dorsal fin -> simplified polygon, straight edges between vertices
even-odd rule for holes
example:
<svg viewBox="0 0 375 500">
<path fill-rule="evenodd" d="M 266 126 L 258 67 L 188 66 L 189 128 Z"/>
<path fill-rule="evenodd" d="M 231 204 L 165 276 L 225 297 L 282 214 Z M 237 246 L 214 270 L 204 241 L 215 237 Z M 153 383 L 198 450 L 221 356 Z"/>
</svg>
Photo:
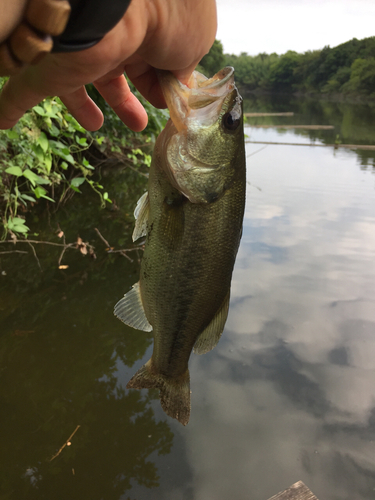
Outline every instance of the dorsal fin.
<svg viewBox="0 0 375 500">
<path fill-rule="evenodd" d="M 152 327 L 148 321 L 143 306 L 140 291 L 139 282 L 134 284 L 131 290 L 125 294 L 125 296 L 115 305 L 114 312 L 115 316 L 116 316 L 127 325 L 139 330 L 148 331 L 152 331 Z"/>
<path fill-rule="evenodd" d="M 214 348 L 217 344 L 220 338 L 223 331 L 228 314 L 230 295 L 230 291 L 229 290 L 221 306 L 209 324 L 205 329 L 199 336 L 194 346 L 193 351 L 196 354 L 204 354 L 208 352 Z"/>
<path fill-rule="evenodd" d="M 145 192 L 138 201 L 136 207 L 134 211 L 134 216 L 136 220 L 135 226 L 132 237 L 133 241 L 135 241 L 141 237 L 147 235 L 147 225 L 149 214 L 149 197 L 148 192 Z"/>
</svg>

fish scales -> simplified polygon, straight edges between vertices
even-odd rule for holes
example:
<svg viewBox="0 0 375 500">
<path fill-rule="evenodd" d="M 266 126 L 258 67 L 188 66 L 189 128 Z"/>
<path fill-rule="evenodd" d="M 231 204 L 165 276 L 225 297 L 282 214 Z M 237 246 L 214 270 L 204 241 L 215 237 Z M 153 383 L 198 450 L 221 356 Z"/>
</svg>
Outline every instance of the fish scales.
<svg viewBox="0 0 375 500">
<path fill-rule="evenodd" d="M 150 220 L 153 228 L 147 241 L 141 267 L 141 290 L 147 318 L 153 326 L 155 339 L 153 358 L 155 367 L 162 373 L 169 376 L 178 376 L 185 372 L 190 354 L 197 337 L 209 323 L 226 297 L 230 284 L 235 256 L 238 245 L 242 222 L 244 181 L 240 180 L 216 202 L 208 205 L 192 204 L 186 200 L 171 206 L 165 202 L 165 191 L 161 186 L 166 182 L 163 170 L 156 166 L 150 174 L 150 204 Z M 165 226 L 166 218 L 162 212 L 166 212 L 177 221 L 178 226 L 174 225 Z"/>
<path fill-rule="evenodd" d="M 169 76 L 161 80 L 172 119 L 157 139 L 149 174 L 148 196 L 141 199 L 136 226 L 137 235 L 146 234 L 145 252 L 142 259 L 139 284 L 116 305 L 115 312 L 122 321 L 129 324 L 130 312 L 123 312 L 129 306 L 134 317 L 133 299 L 141 305 L 139 313 L 153 331 L 154 343 L 152 358 L 132 377 L 129 388 L 159 388 L 161 404 L 165 412 L 186 425 L 190 414 L 190 393 L 188 363 L 193 347 L 199 353 L 207 352 L 216 345 L 224 327 L 228 310 L 231 277 L 241 235 L 245 198 L 245 160 L 241 101 L 233 82 L 233 69 L 227 67 L 210 80 L 220 88 L 212 90 L 205 80 L 204 91 L 210 90 L 212 95 L 197 90 L 197 99 L 201 99 L 196 118 L 188 103 L 190 90 Z M 181 98 L 187 111 L 185 115 L 176 117 L 175 100 Z M 229 122 L 228 131 L 223 124 L 224 119 Z"/>
</svg>

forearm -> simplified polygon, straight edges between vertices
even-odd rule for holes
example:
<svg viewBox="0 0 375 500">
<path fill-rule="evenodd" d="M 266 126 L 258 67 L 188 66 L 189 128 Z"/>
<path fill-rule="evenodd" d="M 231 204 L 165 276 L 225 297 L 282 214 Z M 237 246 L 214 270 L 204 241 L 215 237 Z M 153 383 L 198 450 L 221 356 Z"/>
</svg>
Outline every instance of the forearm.
<svg viewBox="0 0 375 500">
<path fill-rule="evenodd" d="M 19 24 L 24 16 L 24 13 L 27 2 L 27 0 L 1 0 L 2 5 L 1 6 L 2 13 L 0 17 L 0 43 L 7 39 L 8 37 Z"/>
</svg>

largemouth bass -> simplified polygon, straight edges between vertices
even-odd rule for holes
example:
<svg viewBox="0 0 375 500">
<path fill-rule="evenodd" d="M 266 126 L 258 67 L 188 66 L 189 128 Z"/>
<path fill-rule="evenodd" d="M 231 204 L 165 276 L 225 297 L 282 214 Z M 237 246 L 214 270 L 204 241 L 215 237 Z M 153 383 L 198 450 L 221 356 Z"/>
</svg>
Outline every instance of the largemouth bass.
<svg viewBox="0 0 375 500">
<path fill-rule="evenodd" d="M 226 67 L 209 80 L 195 71 L 188 86 L 182 85 L 171 73 L 161 72 L 160 80 L 171 117 L 156 142 L 149 176 L 148 191 L 140 198 L 135 211 L 136 222 L 132 240 L 145 235 L 146 240 L 139 281 L 115 306 L 114 314 L 125 323 L 135 328 L 147 331 L 153 330 L 154 344 L 152 357 L 129 381 L 127 388 L 159 388 L 161 407 L 170 416 L 187 425 L 190 415 L 190 380 L 188 363 L 192 350 L 201 355 L 215 347 L 223 331 L 228 312 L 232 272 L 241 236 L 245 199 L 245 158 L 242 110 L 242 100 L 234 84 L 233 68 Z"/>
</svg>

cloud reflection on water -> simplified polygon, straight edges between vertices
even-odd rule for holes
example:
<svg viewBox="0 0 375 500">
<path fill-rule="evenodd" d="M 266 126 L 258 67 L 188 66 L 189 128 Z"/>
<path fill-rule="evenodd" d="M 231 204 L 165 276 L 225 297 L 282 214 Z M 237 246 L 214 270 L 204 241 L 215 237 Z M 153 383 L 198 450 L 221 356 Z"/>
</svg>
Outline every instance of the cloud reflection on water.
<svg viewBox="0 0 375 500">
<path fill-rule="evenodd" d="M 191 359 L 193 418 L 187 429 L 186 444 L 194 477 L 195 500 L 217 500 L 229 498 L 262 500 L 302 478 L 320 499 L 373 499 L 375 488 L 375 213 L 373 175 L 356 167 L 354 153 L 333 155 L 330 149 L 270 146 L 249 160 L 248 177 L 250 181 L 243 236 L 232 284 L 232 299 L 228 322 L 222 339 L 213 353 Z"/>
</svg>

